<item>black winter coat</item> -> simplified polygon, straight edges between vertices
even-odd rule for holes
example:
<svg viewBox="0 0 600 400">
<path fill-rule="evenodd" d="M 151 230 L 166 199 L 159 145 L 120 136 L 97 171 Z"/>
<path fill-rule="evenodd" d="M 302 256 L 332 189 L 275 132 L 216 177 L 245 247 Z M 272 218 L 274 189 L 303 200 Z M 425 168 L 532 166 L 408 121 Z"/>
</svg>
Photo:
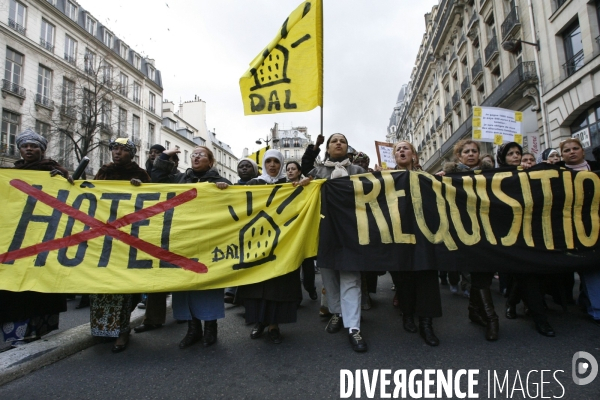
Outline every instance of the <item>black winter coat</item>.
<svg viewBox="0 0 600 400">
<path fill-rule="evenodd" d="M 223 182 L 231 185 L 231 182 L 225 178 L 221 177 L 215 169 L 211 169 L 203 173 L 196 173 L 190 168 L 183 172 L 172 173 L 174 165 L 175 164 L 171 161 L 163 159 L 162 154 L 155 159 L 154 166 L 151 172 L 152 183 L 192 183 L 207 182 L 212 183 Z"/>
<path fill-rule="evenodd" d="M 261 282 L 249 285 L 239 287 L 237 294 L 241 299 L 263 299 L 271 301 L 285 302 L 298 301 L 302 298 L 300 275 L 299 265 L 295 270 L 287 274 Z M 260 179 L 256 178 L 248 182 L 247 185 L 263 185 L 268 183 Z M 282 178 L 276 184 L 286 183 L 286 179 Z"/>
</svg>

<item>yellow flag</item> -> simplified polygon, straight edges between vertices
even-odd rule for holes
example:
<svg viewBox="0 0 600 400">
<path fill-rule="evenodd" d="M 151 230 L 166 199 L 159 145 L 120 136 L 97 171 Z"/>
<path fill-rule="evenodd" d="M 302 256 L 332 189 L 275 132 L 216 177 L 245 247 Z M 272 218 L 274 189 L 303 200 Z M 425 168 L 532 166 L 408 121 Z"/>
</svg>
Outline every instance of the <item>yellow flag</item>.
<svg viewBox="0 0 600 400">
<path fill-rule="evenodd" d="M 244 114 L 248 115 L 308 111 L 322 105 L 323 92 L 322 87 L 322 0 L 307 0 L 291 13 L 282 26 L 276 37 L 267 46 L 250 64 L 250 68 L 240 79 L 240 86 L 244 107 Z"/>
<path fill-rule="evenodd" d="M 256 163 L 258 167 L 258 174 L 261 175 L 262 173 L 262 159 L 266 151 L 270 149 L 270 145 L 260 149 L 256 152 L 248 155 L 247 158 L 249 158 L 256 162 Z"/>
</svg>

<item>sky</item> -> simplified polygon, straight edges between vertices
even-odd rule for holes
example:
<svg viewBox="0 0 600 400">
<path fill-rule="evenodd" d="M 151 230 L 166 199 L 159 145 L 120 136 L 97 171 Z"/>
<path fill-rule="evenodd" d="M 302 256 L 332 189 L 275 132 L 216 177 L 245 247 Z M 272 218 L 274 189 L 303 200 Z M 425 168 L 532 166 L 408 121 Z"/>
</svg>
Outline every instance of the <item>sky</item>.
<svg viewBox="0 0 600 400">
<path fill-rule="evenodd" d="M 162 72 L 163 98 L 178 103 L 191 100 L 196 96 L 207 102 L 207 128 L 216 131 L 218 139 L 230 145 L 235 155 L 240 157 L 244 148 L 252 152 L 261 148 L 254 142 L 260 138 L 265 139 L 276 122 L 282 130 L 296 126 L 306 126 L 313 141 L 320 132 L 320 109 L 304 112 L 244 116 L 239 80 L 253 59 L 276 35 L 285 19 L 303 1 L 295 0 L 108 0 L 99 1 L 80 0 L 81 5 L 138 53 L 154 59 L 158 70 Z M 336 132 L 344 133 L 352 147 L 369 155 L 373 164 L 376 157 L 374 141 L 385 141 L 388 123 L 402 85 L 408 83 L 425 29 L 424 16 L 439 0 L 324 0 L 324 97 L 323 120 L 325 137 Z"/>
</svg>

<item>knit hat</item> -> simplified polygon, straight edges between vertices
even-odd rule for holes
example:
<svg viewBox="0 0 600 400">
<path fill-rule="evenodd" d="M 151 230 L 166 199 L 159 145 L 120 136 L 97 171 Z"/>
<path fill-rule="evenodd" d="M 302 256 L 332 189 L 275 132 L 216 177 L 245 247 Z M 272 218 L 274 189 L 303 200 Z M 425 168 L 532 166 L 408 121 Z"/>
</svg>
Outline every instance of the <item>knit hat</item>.
<svg viewBox="0 0 600 400">
<path fill-rule="evenodd" d="M 365 153 L 361 151 L 362 152 L 358 152 L 354 158 L 354 162 L 358 161 L 359 160 L 364 159 L 368 161 L 370 161 L 370 160 L 369 156 Z"/>
<path fill-rule="evenodd" d="M 135 156 L 137 149 L 135 145 L 132 141 L 127 138 L 118 138 L 114 140 L 112 140 L 109 144 L 109 150 L 113 150 L 116 146 L 122 146 L 126 148 L 129 153 L 130 153 L 132 158 Z"/>
<path fill-rule="evenodd" d="M 253 160 L 247 157 L 245 158 L 240 159 L 237 165 L 239 168 L 239 166 L 243 161 L 247 161 L 252 165 L 255 177 L 259 175 L 258 172 L 258 167 L 257 163 Z"/>
<path fill-rule="evenodd" d="M 161 153 L 165 151 L 166 150 L 162 145 L 158 144 L 154 144 L 154 145 L 150 147 L 150 150 L 157 150 Z"/>
<path fill-rule="evenodd" d="M 19 149 L 21 145 L 30 143 L 35 144 L 39 146 L 42 152 L 45 152 L 47 147 L 48 142 L 44 137 L 40 135 L 30 128 L 28 128 L 16 137 L 16 144 Z"/>
</svg>

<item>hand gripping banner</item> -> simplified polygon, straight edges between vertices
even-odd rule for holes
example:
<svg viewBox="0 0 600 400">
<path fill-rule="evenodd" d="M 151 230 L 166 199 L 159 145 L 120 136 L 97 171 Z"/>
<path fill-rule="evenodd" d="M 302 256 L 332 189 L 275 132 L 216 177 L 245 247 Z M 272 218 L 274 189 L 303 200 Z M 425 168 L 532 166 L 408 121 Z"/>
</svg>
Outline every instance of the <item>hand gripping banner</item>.
<svg viewBox="0 0 600 400">
<path fill-rule="evenodd" d="M 262 186 L 232 186 L 222 192 L 214 184 L 178 185 L 144 184 L 138 188 L 121 181 L 78 181 L 73 187 L 61 178 L 50 178 L 47 172 L 0 170 L 0 190 L 4 204 L 3 232 L 0 238 L 0 289 L 66 293 L 115 293 L 177 291 L 244 285 L 282 275 L 297 268 L 302 260 L 317 254 L 320 267 L 344 270 L 448 270 L 546 273 L 600 269 L 600 178 L 597 172 L 577 172 L 544 164 L 525 171 L 512 169 L 472 172 L 437 178 L 425 173 L 402 171 L 367 174 L 316 182 L 296 189 L 290 184 Z"/>
<path fill-rule="evenodd" d="M 235 286 L 261 281 L 293 271 L 303 260 L 316 254 L 319 212 L 319 185 L 295 188 L 290 184 L 271 186 L 233 186 L 221 191 L 213 184 L 180 185 L 146 184 L 136 188 L 128 182 L 112 181 L 77 181 L 73 187 L 61 178 L 52 178 L 45 172 L 0 170 L 0 191 L 5 209 L 0 247 L 0 289 L 16 291 L 32 290 L 42 292 L 73 293 L 116 293 L 177 291 Z"/>
</svg>

